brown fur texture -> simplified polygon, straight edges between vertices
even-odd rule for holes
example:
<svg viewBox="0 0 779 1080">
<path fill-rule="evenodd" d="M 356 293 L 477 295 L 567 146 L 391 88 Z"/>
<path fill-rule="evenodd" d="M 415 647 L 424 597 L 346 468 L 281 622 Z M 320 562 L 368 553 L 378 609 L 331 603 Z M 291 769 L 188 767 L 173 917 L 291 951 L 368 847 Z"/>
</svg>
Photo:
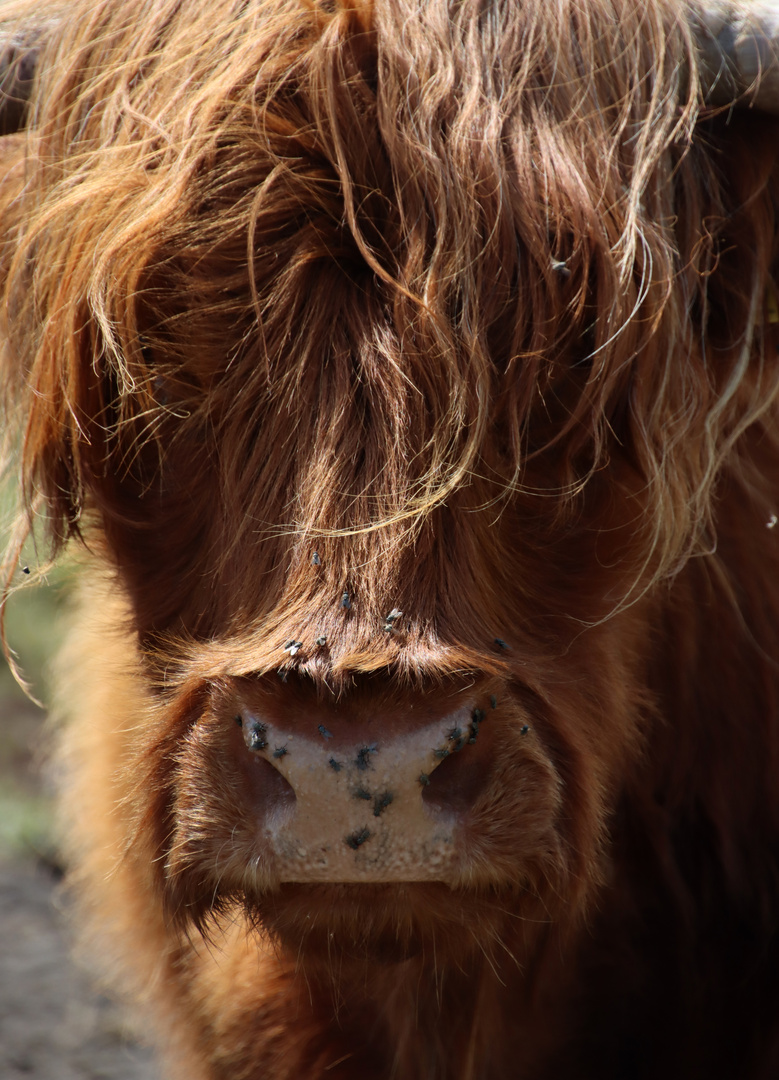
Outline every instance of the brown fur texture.
<svg viewBox="0 0 779 1080">
<path fill-rule="evenodd" d="M 779 132 L 775 121 L 747 113 L 715 114 L 700 101 L 688 7 L 673 0 L 186 0 L 33 0 L 2 8 L 9 33 L 35 38 L 38 60 L 26 131 L 0 143 L 6 460 L 17 463 L 23 501 L 7 574 L 35 517 L 42 514 L 55 552 L 74 537 L 89 559 L 78 619 L 63 656 L 58 766 L 63 777 L 63 830 L 81 931 L 101 952 L 112 984 L 139 1008 L 172 1076 L 201 1080 L 547 1080 L 779 1076 L 779 527 L 779 371 L 775 301 Z M 234 701 L 248 693 L 298 718 L 312 702 L 409 710 L 462 690 L 495 701 L 480 792 L 467 814 L 456 883 L 281 884 L 255 842 L 236 763 Z M 381 626 L 391 608 L 405 613 L 390 632 Z"/>
</svg>

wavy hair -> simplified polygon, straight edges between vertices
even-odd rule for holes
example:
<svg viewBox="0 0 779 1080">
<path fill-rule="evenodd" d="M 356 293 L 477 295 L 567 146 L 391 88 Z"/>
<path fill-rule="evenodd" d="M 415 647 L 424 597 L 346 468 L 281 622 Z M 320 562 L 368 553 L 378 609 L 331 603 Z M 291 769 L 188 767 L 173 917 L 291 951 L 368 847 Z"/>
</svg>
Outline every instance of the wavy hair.
<svg viewBox="0 0 779 1080">
<path fill-rule="evenodd" d="M 474 509 L 522 502 L 524 544 L 542 549 L 551 533 L 586 514 L 589 482 L 619 460 L 630 474 L 631 577 L 613 610 L 712 545 L 711 502 L 716 477 L 744 431 L 775 404 L 779 383 L 767 313 L 775 254 L 774 149 L 751 139 L 748 117 L 735 128 L 702 108 L 687 8 L 680 2 L 415 3 L 266 1 L 225 3 L 215 26 L 211 0 L 146 0 L 134 5 L 101 0 L 76 17 L 72 4 L 14 4 L 2 12 L 8 32 L 37 39 L 40 57 L 24 146 L 13 140 L 3 205 L 2 293 L 6 443 L 21 443 L 23 505 L 6 575 L 41 504 L 55 549 L 96 513 L 117 543 L 144 545 L 151 529 L 165 535 L 165 611 L 147 620 L 159 627 L 176 620 L 203 565 L 229 581 L 232 566 L 260 548 L 267 567 L 280 565 L 290 544 L 325 546 L 334 590 L 361 566 L 363 595 L 379 610 L 385 583 L 401 576 L 395 564 L 452 499 Z M 161 596 L 152 568 L 164 560 L 147 550 L 147 591 Z M 224 604 L 246 624 L 240 588 Z M 212 611 L 193 632 L 209 634 L 216 622 Z M 203 523 L 205 490 L 214 525 Z"/>
<path fill-rule="evenodd" d="M 25 133 L 0 139 L 0 301 L 7 458 L 20 461 L 22 502 L 8 566 L 41 507 L 54 551 L 79 534 L 96 557 L 64 659 L 61 741 L 67 849 L 85 923 L 171 1042 L 193 1047 L 187 1075 L 301 1077 L 345 1063 L 343 1076 L 379 1075 L 352 1051 L 350 1031 L 395 1076 L 513 1076 L 551 1052 L 564 1075 L 569 1034 L 602 1074 L 621 1046 L 660 1046 L 676 1076 L 735 1059 L 731 1044 L 774 1047 L 776 869 L 779 562 L 776 540 L 777 408 L 777 120 L 717 112 L 703 101 L 688 4 L 671 0 L 28 0 L 0 5 L 0 37 L 33 44 L 39 55 Z M 410 777 L 397 801 L 445 787 L 440 809 L 458 814 L 457 869 L 439 881 L 403 859 L 399 890 L 376 869 L 331 884 L 281 869 L 264 829 L 279 803 L 287 745 L 265 744 L 267 731 L 344 746 L 375 728 L 389 744 L 440 719 L 447 738 Z M 374 800 L 370 826 L 393 799 L 394 783 Z M 356 852 L 369 830 L 334 839 Z M 322 757 L 328 780 L 342 765 Z M 355 942 L 367 964 L 350 967 Z M 353 768 L 379 748 L 366 743 Z"/>
<path fill-rule="evenodd" d="M 683 4 L 619 1 L 525 3 L 297 2 L 277 0 L 225 3 L 216 27 L 209 0 L 90 1 L 78 18 L 69 4 L 37 2 L 4 8 L 3 21 L 18 35 L 46 20 L 22 171 L 5 202 L 3 294 L 7 423 L 22 426 L 22 488 L 27 506 L 43 497 L 55 546 L 78 529 L 90 503 L 118 516 L 116 477 L 136 496 L 161 484 L 170 445 L 209 447 L 232 530 L 281 527 L 299 535 L 413 530 L 455 491 L 482 482 L 484 503 L 515 492 L 547 502 L 558 519 L 615 453 L 630 459 L 644 490 L 645 556 L 655 577 L 672 570 L 699 541 L 719 467 L 739 436 L 776 398 L 779 374 L 764 358 L 765 299 L 775 244 L 769 149 L 728 161 L 726 119 L 701 119 L 695 55 Z M 225 561 L 241 538 L 233 536 L 221 548 Z M 690 145 L 696 123 L 708 132 Z"/>
</svg>

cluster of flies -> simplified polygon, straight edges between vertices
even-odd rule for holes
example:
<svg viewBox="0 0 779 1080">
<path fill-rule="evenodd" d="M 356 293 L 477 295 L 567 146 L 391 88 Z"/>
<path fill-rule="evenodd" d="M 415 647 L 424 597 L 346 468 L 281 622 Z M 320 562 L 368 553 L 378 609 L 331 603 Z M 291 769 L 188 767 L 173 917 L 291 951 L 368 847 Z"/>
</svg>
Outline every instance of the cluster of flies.
<svg viewBox="0 0 779 1080">
<path fill-rule="evenodd" d="M 372 794 L 366 786 L 358 785 L 352 792 L 354 799 L 373 803 L 373 816 L 377 818 L 390 806 L 394 799 L 393 793 L 388 790 L 378 794 Z M 366 771 L 371 768 L 371 757 L 379 752 L 379 747 L 375 743 L 359 748 L 353 763 L 359 771 Z M 345 842 L 352 850 L 356 850 L 371 837 L 372 833 L 366 825 L 345 837 Z M 340 772 L 345 764 L 332 757 L 328 760 L 330 767 L 336 772 Z M 331 734 L 323 725 L 319 725 L 318 731 L 325 738 L 332 738 Z"/>
<path fill-rule="evenodd" d="M 478 707 L 473 709 L 467 730 L 455 725 L 449 732 L 446 745 L 433 749 L 434 757 L 439 761 L 463 750 L 466 745 L 475 744 L 481 727 L 487 716 L 486 711 Z M 373 817 L 379 818 L 394 800 L 394 794 L 389 789 L 376 795 L 363 785 L 358 785 L 353 792 L 353 797 L 358 801 L 373 802 Z M 246 739 L 249 750 L 260 751 L 267 748 L 267 725 L 254 719 L 246 729 Z M 360 772 L 371 769 L 371 757 L 379 752 L 378 744 L 374 743 L 359 748 L 353 763 Z M 371 831 L 366 825 L 345 837 L 345 844 L 355 851 L 372 836 Z M 328 762 L 331 769 L 337 773 L 343 769 L 346 763 L 331 756 Z M 324 724 L 319 724 L 317 729 L 322 738 L 326 741 L 334 737 Z M 277 759 L 288 755 L 287 746 L 280 746 L 273 750 L 272 756 Z M 418 780 L 424 788 L 430 784 L 430 773 L 421 773 Z M 490 708 L 497 709 L 497 697 L 490 695 Z M 523 724 L 519 733 L 524 736 L 529 732 L 529 725 Z M 235 716 L 236 723 L 243 728 L 243 719 L 240 714 Z"/>
<path fill-rule="evenodd" d="M 454 727 L 447 735 L 447 745 L 435 748 L 433 753 L 436 760 L 443 760 L 451 754 L 460 752 L 466 745 L 475 744 L 481 725 L 487 717 L 482 708 L 473 708 L 469 728 Z M 393 802 L 394 796 L 389 790 L 375 795 L 365 787 L 359 785 L 352 794 L 355 799 L 373 803 L 373 815 L 378 818 Z M 261 751 L 267 748 L 267 726 L 259 721 L 253 720 L 246 730 L 246 740 L 248 748 L 253 751 Z M 371 756 L 378 753 L 378 744 L 371 744 L 360 748 L 353 763 L 361 772 L 370 769 Z M 372 836 L 370 830 L 365 826 L 346 837 L 345 842 L 352 850 L 356 850 Z M 384 633 L 391 634 L 396 630 L 396 624 L 404 612 L 394 607 L 384 618 L 382 629 Z M 303 642 L 290 638 L 284 645 L 284 651 L 293 659 L 303 647 Z M 339 773 L 346 763 L 330 756 L 328 764 L 334 772 Z M 341 607 L 345 610 L 351 610 L 351 598 L 348 590 L 344 590 L 341 599 Z M 274 747 L 272 756 L 278 760 L 288 754 L 287 746 Z M 318 724 L 318 732 L 326 740 L 332 739 L 332 733 L 322 724 Z M 508 645 L 502 638 L 494 638 L 494 645 L 501 650 L 508 650 Z M 418 779 L 422 786 L 430 785 L 430 775 L 422 772 Z M 324 634 L 316 638 L 316 645 L 323 648 L 328 640 Z M 313 552 L 312 565 L 321 565 L 321 558 L 318 552 Z M 491 694 L 490 705 L 492 709 L 497 708 L 497 698 Z M 522 735 L 526 735 L 530 727 L 526 724 L 519 729 Z M 239 726 L 243 726 L 243 718 L 237 714 L 234 719 Z"/>
<path fill-rule="evenodd" d="M 381 628 L 383 633 L 390 635 L 396 632 L 398 622 L 404 614 L 400 608 L 393 608 L 383 619 Z M 293 638 L 288 640 L 284 643 L 283 650 L 293 660 L 303 648 L 303 642 Z M 351 593 L 345 588 L 341 596 L 340 607 L 345 611 L 351 610 L 352 604 Z M 494 646 L 501 650 L 508 650 L 509 646 L 505 640 L 495 637 L 493 641 Z M 327 643 L 327 637 L 324 633 L 315 638 L 315 643 L 318 648 L 323 648 Z M 312 556 L 311 562 L 313 566 L 319 566 L 323 563 L 319 552 L 315 551 Z M 279 674 L 282 681 L 286 681 L 287 673 L 284 669 L 280 669 Z"/>
<path fill-rule="evenodd" d="M 433 750 L 434 757 L 439 761 L 463 750 L 466 745 L 471 745 L 476 743 L 481 724 L 485 721 L 487 713 L 482 709 L 477 707 L 472 711 L 470 724 L 467 729 L 456 726 L 448 732 L 446 745 L 438 747 Z M 418 779 L 422 787 L 430 785 L 430 775 L 426 773 L 421 773 Z M 497 700 L 495 695 L 490 695 L 490 705 L 493 710 L 497 708 Z M 521 735 L 526 735 L 530 728 L 526 723 L 520 730 Z"/>
</svg>

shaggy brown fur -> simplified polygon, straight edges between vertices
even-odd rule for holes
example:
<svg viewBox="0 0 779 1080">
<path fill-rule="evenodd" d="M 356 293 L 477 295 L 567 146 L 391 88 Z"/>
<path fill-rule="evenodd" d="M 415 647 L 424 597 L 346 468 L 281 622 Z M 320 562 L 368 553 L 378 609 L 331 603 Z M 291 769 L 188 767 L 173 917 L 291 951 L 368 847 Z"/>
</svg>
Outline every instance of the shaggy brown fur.
<svg viewBox="0 0 779 1080">
<path fill-rule="evenodd" d="M 55 550 L 75 535 L 90 558 L 79 619 L 63 658 L 64 833 L 83 932 L 97 942 L 115 985 L 140 1007 L 173 1075 L 195 1080 L 381 1080 L 766 1078 L 779 1075 L 779 527 L 779 405 L 775 294 L 779 132 L 771 120 L 702 110 L 687 7 L 672 0 L 66 0 L 3 6 L 17 41 L 43 25 L 27 132 L 3 139 L 2 251 L 7 458 L 19 462 L 23 503 L 15 543 L 42 512 Z M 482 788 L 468 815 L 456 884 L 281 884 L 257 846 L 235 764 L 235 702 L 241 694 L 302 717 L 309 706 L 409 709 L 463 690 L 496 701 Z M 391 607 L 405 612 L 392 632 L 381 628 Z"/>
</svg>

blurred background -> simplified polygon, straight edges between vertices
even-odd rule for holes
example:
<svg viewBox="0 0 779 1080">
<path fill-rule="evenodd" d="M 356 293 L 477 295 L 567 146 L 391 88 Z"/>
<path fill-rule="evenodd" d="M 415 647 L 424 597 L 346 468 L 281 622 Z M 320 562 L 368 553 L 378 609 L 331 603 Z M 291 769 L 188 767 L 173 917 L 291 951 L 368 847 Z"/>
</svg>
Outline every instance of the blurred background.
<svg viewBox="0 0 779 1080">
<path fill-rule="evenodd" d="M 139 1045 L 118 1007 L 96 990 L 94 976 L 71 959 L 65 913 L 66 901 L 60 885 L 63 872 L 54 839 L 52 794 L 44 776 L 47 741 L 46 712 L 33 703 L 16 682 L 5 659 L 0 659 L 0 1079 L 5 1080 L 160 1080 L 148 1051 Z M 32 581 L 9 598 L 6 614 L 6 637 L 35 699 L 50 702 L 49 665 L 67 629 L 68 606 L 77 573 L 75 561 L 67 554 L 41 584 Z M 15 491 L 7 484 L 0 488 L 0 550 L 5 550 L 15 506 Z M 33 569 L 38 560 L 32 545 L 24 558 Z"/>
<path fill-rule="evenodd" d="M 52 844 L 50 799 L 41 783 L 40 764 L 45 742 L 44 730 L 45 712 L 37 706 L 16 682 L 4 657 L 0 670 L 0 857 L 34 856 L 46 860 L 56 860 Z M 74 575 L 74 569 L 62 564 L 41 584 L 33 583 L 13 594 L 8 600 L 6 612 L 7 639 L 34 697 L 45 703 L 49 701 L 48 667 L 64 632 L 64 611 Z M 4 525 L 1 543 L 4 550 L 14 505 L 14 495 L 6 486 L 0 493 L 0 519 Z M 24 555 L 34 565 L 34 552 Z"/>
</svg>

